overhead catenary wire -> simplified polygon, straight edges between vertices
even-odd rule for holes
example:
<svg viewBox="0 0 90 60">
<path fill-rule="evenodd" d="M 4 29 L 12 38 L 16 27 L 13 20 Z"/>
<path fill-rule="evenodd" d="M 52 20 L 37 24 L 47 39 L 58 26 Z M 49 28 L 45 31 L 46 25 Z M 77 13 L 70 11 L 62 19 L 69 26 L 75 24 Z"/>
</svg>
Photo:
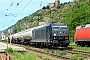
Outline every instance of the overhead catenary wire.
<svg viewBox="0 0 90 60">
<path fill-rule="evenodd" d="M 18 16 L 19 15 L 20 15 L 21 12 L 33 1 L 31 0 L 25 5 L 25 6 L 19 13 L 15 15 L 14 16 L 13 14 L 11 15 L 15 17 L 12 19 L 12 23 Z M 16 4 L 16 6 L 14 10 L 21 4 L 23 0 L 20 1 L 20 2 Z M 40 5 L 41 8 L 42 5 L 42 0 L 39 5 Z"/>
<path fill-rule="evenodd" d="M 16 4 L 16 6 L 11 13 L 21 4 L 23 0 L 20 1 L 20 2 Z"/>
<path fill-rule="evenodd" d="M 10 7 L 6 9 L 7 10 L 9 10 L 9 8 L 12 7 L 13 3 L 13 1 L 10 6 L 9 6 Z"/>
<path fill-rule="evenodd" d="M 15 16 L 12 18 L 12 22 L 11 23 L 13 22 L 13 19 L 14 21 L 17 16 L 17 14 L 13 14 L 12 12 L 22 3 L 23 0 L 22 0 L 18 3 L 16 3 L 16 7 L 13 9 L 11 13 L 6 14 L 5 16 Z M 7 10 L 9 11 L 9 8 L 13 5 L 15 4 L 13 2 Z"/>
<path fill-rule="evenodd" d="M 31 0 L 30 0 L 28 4 L 19 12 L 16 16 L 13 16 L 16 18 L 27 6 L 33 1 Z M 22 1 L 24 0 L 21 0 L 20 4 Z M 14 18 L 13 20 L 15 20 Z M 18 4 L 17 3 L 17 5 L 18 5 Z M 13 21 L 12 20 L 12 22 L 13 22 Z"/>
<path fill-rule="evenodd" d="M 8 8 L 6 8 L 7 12 L 10 12 L 10 10 L 12 7 L 15 6 L 14 9 L 11 11 L 12 13 L 10 14 L 10 13 L 7 14 L 6 15 L 4 14 L 4 16 L 12 16 L 11 21 L 12 22 L 18 18 L 18 15 L 20 15 L 20 13 L 25 9 L 26 9 L 27 6 L 30 4 L 33 0 L 31 0 L 27 3 L 27 5 L 24 5 L 25 6 L 24 8 L 23 7 L 21 11 L 19 10 L 20 11 L 19 14 L 16 13 L 14 12 L 13 12 L 14 10 L 17 9 L 17 7 L 21 7 L 19 6 L 22 3 L 23 0 L 20 1 L 16 3 L 14 1 L 10 1 L 11 4 L 9 6 Z M 42 6 L 42 1 L 40 2 L 41 4 L 39 4 L 40 7 Z M 16 5 L 16 6 L 15 6 Z M 1 15 L 1 14 L 0 15 Z"/>
<path fill-rule="evenodd" d="M 18 3 L 16 3 L 16 7 L 7 15 L 4 16 L 16 16 L 18 14 L 15 14 L 11 13 L 15 10 L 16 10 L 17 7 L 21 4 L 23 0 L 22 0 Z"/>
<path fill-rule="evenodd" d="M 17 14 L 16 14 L 13 15 L 11 11 L 10 15 L 11 14 L 14 16 L 15 15 L 15 17 L 19 15 L 28 5 L 33 1 L 31 0 L 30 0 L 28 4 Z M 18 2 L 17 5 L 13 11 L 18 7 L 23 0 L 21 0 L 19 4 Z M 41 0 L 40 7 L 42 6 L 42 2 Z M 7 16 L 9 15 L 4 15 Z M 11 5 L 12 5 L 12 4 L 11 3 Z"/>
<path fill-rule="evenodd" d="M 33 0 L 30 0 L 28 4 L 19 12 L 19 14 L 29 5 L 32 1 Z"/>
<path fill-rule="evenodd" d="M 20 2 L 21 4 L 23 0 L 21 0 Z"/>
<path fill-rule="evenodd" d="M 10 7 L 5 10 L 9 10 L 9 8 L 13 6 L 13 1 L 10 6 L 8 6 Z M 16 7 L 20 4 L 23 0 L 21 0 L 19 4 L 18 2 Z M 14 10 L 15 10 L 15 9 L 14 8 Z"/>
</svg>

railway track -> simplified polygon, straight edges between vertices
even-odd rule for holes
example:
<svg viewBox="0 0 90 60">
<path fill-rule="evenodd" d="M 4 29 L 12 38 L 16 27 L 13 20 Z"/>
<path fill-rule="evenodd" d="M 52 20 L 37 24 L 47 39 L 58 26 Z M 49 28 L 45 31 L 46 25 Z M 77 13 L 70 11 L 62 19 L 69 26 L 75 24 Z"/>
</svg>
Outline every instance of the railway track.
<svg viewBox="0 0 90 60">
<path fill-rule="evenodd" d="M 30 47 L 30 48 L 23 45 L 18 45 L 21 46 L 27 49 L 28 50 L 40 53 L 52 56 L 53 57 L 60 58 L 58 59 L 65 60 L 69 60 L 69 58 L 68 57 L 64 57 L 58 54 L 47 52 L 44 50 L 40 48 L 36 48 Z"/>
<path fill-rule="evenodd" d="M 69 58 L 64 56 L 61 56 L 61 55 L 49 52 L 47 52 L 44 50 L 40 48 L 28 47 L 24 45 L 20 45 L 20 43 L 18 46 L 24 47 L 25 49 L 36 52 L 41 53 L 47 55 L 49 55 L 53 57 L 59 58 L 61 60 L 69 60 Z M 15 44 L 16 45 L 17 47 L 17 44 Z"/>
<path fill-rule="evenodd" d="M 64 57 L 54 53 L 46 52 L 42 49 L 36 48 L 25 48 L 29 50 L 30 50 L 41 53 L 49 55 L 55 57 L 65 60 L 69 60 L 69 58 L 68 57 Z"/>
<path fill-rule="evenodd" d="M 80 50 L 73 49 L 71 50 L 65 50 L 66 52 L 74 54 L 81 54 L 90 56 L 90 51 Z"/>
<path fill-rule="evenodd" d="M 19 45 L 15 44 L 15 45 L 23 47 L 27 49 L 28 50 L 33 51 L 44 54 L 49 55 L 53 57 L 54 57 L 64 60 L 69 60 L 71 58 L 64 56 L 60 55 L 56 53 L 54 53 L 46 52 L 44 49 L 32 47 L 28 47 L 24 45 L 20 45 L 19 43 Z M 81 54 L 90 56 L 90 52 L 88 51 L 82 50 L 70 49 L 71 50 L 67 49 L 66 50 L 65 49 L 66 53 L 77 54 Z M 56 50 L 55 49 L 55 51 L 56 51 Z"/>
</svg>

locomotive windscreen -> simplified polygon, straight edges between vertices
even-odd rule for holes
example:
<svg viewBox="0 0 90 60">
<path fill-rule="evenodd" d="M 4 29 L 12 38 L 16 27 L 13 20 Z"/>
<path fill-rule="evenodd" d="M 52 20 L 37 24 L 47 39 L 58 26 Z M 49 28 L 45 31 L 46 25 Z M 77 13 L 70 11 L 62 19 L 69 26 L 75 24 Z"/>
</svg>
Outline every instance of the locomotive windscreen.
<svg viewBox="0 0 90 60">
<path fill-rule="evenodd" d="M 68 27 L 66 23 L 53 23 L 52 28 L 52 34 L 53 32 L 52 36 L 68 36 L 69 32 L 68 34 Z"/>
<path fill-rule="evenodd" d="M 59 30 L 60 28 L 58 23 L 53 23 L 53 27 L 52 25 L 53 29 L 54 30 Z"/>
<path fill-rule="evenodd" d="M 53 30 L 59 30 L 59 26 L 53 26 Z"/>
<path fill-rule="evenodd" d="M 54 23 L 53 26 L 53 30 L 61 30 L 59 29 L 63 30 L 67 30 L 68 28 L 67 29 L 67 24 L 65 23 Z"/>
<path fill-rule="evenodd" d="M 66 26 L 60 26 L 61 31 L 62 30 L 66 30 L 64 31 L 68 30 L 68 27 Z"/>
</svg>

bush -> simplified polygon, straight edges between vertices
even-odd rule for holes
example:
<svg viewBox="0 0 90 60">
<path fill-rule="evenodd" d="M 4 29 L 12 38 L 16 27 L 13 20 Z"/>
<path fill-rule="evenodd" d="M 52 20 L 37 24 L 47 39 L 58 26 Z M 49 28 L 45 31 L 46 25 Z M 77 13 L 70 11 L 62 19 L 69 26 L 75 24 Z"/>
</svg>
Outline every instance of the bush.
<svg viewBox="0 0 90 60">
<path fill-rule="evenodd" d="M 11 48 L 8 48 L 4 51 L 8 53 L 13 53 L 15 51 Z"/>
</svg>

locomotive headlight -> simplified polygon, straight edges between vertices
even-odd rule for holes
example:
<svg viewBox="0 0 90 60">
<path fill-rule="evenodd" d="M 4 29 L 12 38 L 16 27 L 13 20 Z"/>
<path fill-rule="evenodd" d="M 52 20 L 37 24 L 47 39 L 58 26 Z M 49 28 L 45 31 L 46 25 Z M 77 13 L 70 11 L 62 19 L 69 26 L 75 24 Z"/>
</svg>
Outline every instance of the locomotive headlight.
<svg viewBox="0 0 90 60">
<path fill-rule="evenodd" d="M 53 35 L 56 36 L 56 34 Z"/>
<path fill-rule="evenodd" d="M 68 39 L 68 37 L 65 37 L 65 39 Z"/>
<path fill-rule="evenodd" d="M 62 33 L 61 30 L 60 33 Z"/>
<path fill-rule="evenodd" d="M 54 38 L 55 40 L 55 37 Z"/>
<path fill-rule="evenodd" d="M 52 41 L 51 40 L 51 42 L 52 42 Z"/>
</svg>

